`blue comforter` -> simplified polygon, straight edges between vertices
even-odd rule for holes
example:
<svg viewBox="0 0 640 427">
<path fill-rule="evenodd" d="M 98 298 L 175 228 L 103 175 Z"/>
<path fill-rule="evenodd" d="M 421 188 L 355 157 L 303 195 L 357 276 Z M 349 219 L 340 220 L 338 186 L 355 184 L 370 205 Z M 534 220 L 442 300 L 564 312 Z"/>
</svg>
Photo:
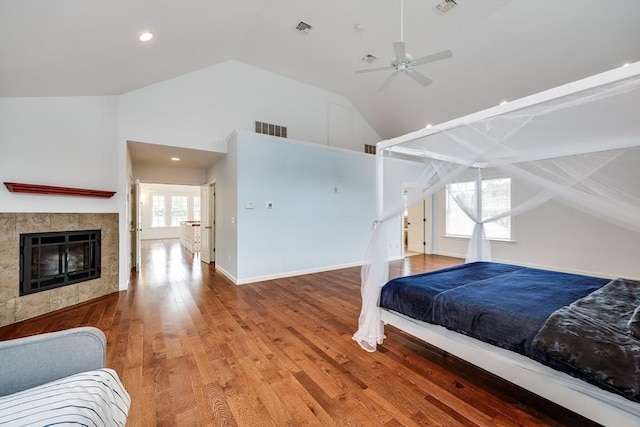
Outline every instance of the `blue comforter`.
<svg viewBox="0 0 640 427">
<path fill-rule="evenodd" d="M 380 306 L 422 321 L 441 325 L 452 330 L 539 360 L 547 358 L 532 347 L 532 340 L 545 321 L 554 311 L 579 299 L 607 284 L 610 280 L 585 276 L 497 263 L 477 262 L 428 273 L 393 279 L 382 288 Z"/>
</svg>

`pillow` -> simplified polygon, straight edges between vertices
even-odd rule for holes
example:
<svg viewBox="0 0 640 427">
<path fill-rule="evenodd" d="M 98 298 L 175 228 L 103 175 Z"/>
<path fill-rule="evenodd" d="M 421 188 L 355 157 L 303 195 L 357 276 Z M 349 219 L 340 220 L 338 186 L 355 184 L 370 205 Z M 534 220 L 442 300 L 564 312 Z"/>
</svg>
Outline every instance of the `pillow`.
<svg viewBox="0 0 640 427">
<path fill-rule="evenodd" d="M 630 319 L 628 323 L 628 328 L 632 335 L 639 339 L 640 339 L 640 306 L 638 306 L 635 310 Z"/>
<path fill-rule="evenodd" d="M 85 372 L 67 377 L 13 394 L 0 397 L 0 424 L 4 427 L 16 427 L 28 425 L 39 426 L 58 424 L 71 425 L 85 425 L 103 427 L 125 426 L 131 401 L 129 396 L 114 370 L 105 368 L 98 370 Z"/>
</svg>

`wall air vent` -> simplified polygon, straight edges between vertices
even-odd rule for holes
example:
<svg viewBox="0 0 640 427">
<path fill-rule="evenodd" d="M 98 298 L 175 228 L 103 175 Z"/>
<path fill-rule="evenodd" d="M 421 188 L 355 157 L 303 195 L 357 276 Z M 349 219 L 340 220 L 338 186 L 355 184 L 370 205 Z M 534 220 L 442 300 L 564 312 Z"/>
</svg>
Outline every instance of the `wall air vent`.
<svg viewBox="0 0 640 427">
<path fill-rule="evenodd" d="M 456 6 L 457 6 L 457 4 L 455 0 L 446 0 L 436 5 L 436 10 L 437 10 L 443 14 L 449 11 Z"/>
<path fill-rule="evenodd" d="M 301 32 L 308 33 L 312 28 L 313 27 L 309 24 L 304 22 L 305 21 L 300 21 L 297 26 L 296 29 Z"/>
<path fill-rule="evenodd" d="M 370 63 L 374 62 L 377 58 L 377 57 L 371 54 L 367 54 L 361 58 L 362 61 L 370 64 Z"/>
<path fill-rule="evenodd" d="M 376 145 L 368 144 L 364 144 L 364 149 L 365 153 L 370 154 L 376 154 Z"/>
<path fill-rule="evenodd" d="M 287 136 L 287 128 L 283 126 L 277 125 L 256 121 L 255 122 L 255 132 L 258 133 L 274 136 L 286 138 Z"/>
</svg>

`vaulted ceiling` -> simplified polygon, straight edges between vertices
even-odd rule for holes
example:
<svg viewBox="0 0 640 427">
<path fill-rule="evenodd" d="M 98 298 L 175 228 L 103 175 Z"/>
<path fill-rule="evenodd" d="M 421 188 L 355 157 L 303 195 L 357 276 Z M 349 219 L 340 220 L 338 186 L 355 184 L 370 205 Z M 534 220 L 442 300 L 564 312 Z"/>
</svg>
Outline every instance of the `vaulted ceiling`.
<svg viewBox="0 0 640 427">
<path fill-rule="evenodd" d="M 383 138 L 389 138 L 514 99 L 640 60 L 640 0 L 457 0 L 457 6 L 443 15 L 434 8 L 441 0 L 406 0 L 404 6 L 404 36 L 408 51 L 417 57 L 447 49 L 453 50 L 453 58 L 417 67 L 435 82 L 425 88 L 405 76 L 399 76 L 382 93 L 377 90 L 391 72 L 354 74 L 360 68 L 387 66 L 393 59 L 392 42 L 400 38 L 400 0 L 84 0 L 0 0 L 0 97 L 40 96 L 115 95 L 232 59 L 241 61 L 347 97 Z M 156 36 L 144 45 L 136 37 L 145 30 Z M 313 25 L 308 34 L 295 30 L 300 20 Z M 379 58 L 370 65 L 360 59 L 369 53 Z"/>
</svg>

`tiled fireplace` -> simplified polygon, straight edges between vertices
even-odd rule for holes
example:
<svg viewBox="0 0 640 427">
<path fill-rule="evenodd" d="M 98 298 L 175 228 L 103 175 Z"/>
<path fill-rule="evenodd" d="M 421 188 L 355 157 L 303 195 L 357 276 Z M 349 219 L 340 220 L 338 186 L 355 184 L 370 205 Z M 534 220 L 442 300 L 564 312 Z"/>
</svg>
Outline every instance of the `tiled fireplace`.
<svg viewBox="0 0 640 427">
<path fill-rule="evenodd" d="M 0 326 L 11 324 L 83 302 L 118 291 L 119 287 L 118 242 L 118 213 L 0 213 Z M 101 273 L 99 278 L 39 292 L 20 296 L 20 234 L 71 231 L 81 230 L 101 230 Z"/>
</svg>

